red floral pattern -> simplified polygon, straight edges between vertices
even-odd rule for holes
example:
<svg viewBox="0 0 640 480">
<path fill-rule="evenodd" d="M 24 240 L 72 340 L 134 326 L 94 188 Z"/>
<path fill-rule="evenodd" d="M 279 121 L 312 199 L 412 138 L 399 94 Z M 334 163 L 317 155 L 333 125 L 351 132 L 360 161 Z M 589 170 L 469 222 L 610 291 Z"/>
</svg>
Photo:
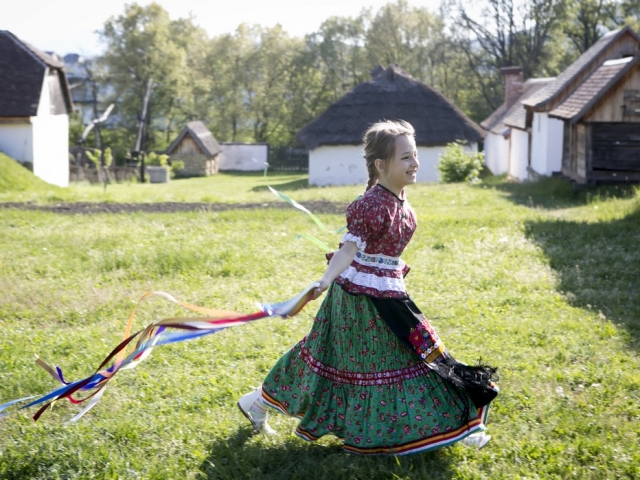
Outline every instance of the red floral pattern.
<svg viewBox="0 0 640 480">
<path fill-rule="evenodd" d="M 357 237 L 365 246 L 363 254 L 375 256 L 399 257 L 411 239 L 417 226 L 415 213 L 406 200 L 401 200 L 394 194 L 380 185 L 376 185 L 348 206 L 346 214 L 349 238 Z M 381 266 L 364 265 L 355 258 L 351 265 L 336 281 L 350 293 L 367 295 L 379 298 L 407 298 L 403 277 L 408 273 L 409 267 L 400 261 L 395 268 L 389 268 L 389 264 L 383 264 L 387 259 L 379 258 Z"/>
</svg>

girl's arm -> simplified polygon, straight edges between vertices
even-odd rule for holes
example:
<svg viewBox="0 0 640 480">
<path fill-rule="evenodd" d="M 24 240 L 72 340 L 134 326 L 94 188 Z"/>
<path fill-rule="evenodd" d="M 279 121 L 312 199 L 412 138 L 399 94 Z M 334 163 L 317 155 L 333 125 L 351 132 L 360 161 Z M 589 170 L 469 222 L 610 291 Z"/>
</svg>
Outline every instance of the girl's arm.
<svg viewBox="0 0 640 480">
<path fill-rule="evenodd" d="M 325 272 L 314 292 L 314 298 L 318 298 L 329 286 L 352 262 L 358 250 L 358 248 L 355 242 L 346 241 L 340 249 L 333 255 Z"/>
</svg>

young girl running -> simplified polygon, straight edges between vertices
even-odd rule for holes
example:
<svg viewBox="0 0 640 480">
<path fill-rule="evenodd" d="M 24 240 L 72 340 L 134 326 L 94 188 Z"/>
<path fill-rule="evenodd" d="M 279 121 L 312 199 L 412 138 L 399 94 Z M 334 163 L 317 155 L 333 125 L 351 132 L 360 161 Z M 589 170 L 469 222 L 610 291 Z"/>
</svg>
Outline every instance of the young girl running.
<svg viewBox="0 0 640 480">
<path fill-rule="evenodd" d="M 300 419 L 295 433 L 306 440 L 316 440 L 326 434 L 332 434 L 343 440 L 345 450 L 353 453 L 403 455 L 442 447 L 461 440 L 468 445 L 483 446 L 491 439 L 484 431 L 489 402 L 498 394 L 492 381 L 496 370 L 486 366 L 466 366 L 452 358 L 425 317 L 408 296 L 403 280 L 410 268 L 399 258 L 416 230 L 416 216 L 406 200 L 405 186 L 415 183 L 419 166 L 413 127 L 404 121 L 384 121 L 373 125 L 363 134 L 364 151 L 369 177 L 366 193 L 347 207 L 347 228 L 338 251 L 329 255 L 329 264 L 315 292 L 316 298 L 329 289 L 309 333 L 277 362 L 260 387 L 241 398 L 237 405 L 258 432 L 275 433 L 267 423 L 268 406 Z"/>
</svg>

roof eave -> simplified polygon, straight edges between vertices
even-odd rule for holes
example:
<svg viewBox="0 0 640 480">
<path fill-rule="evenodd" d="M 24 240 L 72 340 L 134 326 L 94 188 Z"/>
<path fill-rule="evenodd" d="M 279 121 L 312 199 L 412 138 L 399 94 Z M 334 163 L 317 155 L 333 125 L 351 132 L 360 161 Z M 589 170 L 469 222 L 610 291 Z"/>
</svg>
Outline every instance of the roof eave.
<svg viewBox="0 0 640 480">
<path fill-rule="evenodd" d="M 617 84 L 620 79 L 631 69 L 639 63 L 637 58 L 630 61 L 609 80 L 587 103 L 580 111 L 569 119 L 571 124 L 576 124 L 588 113 L 603 96 L 606 93 Z"/>
</svg>

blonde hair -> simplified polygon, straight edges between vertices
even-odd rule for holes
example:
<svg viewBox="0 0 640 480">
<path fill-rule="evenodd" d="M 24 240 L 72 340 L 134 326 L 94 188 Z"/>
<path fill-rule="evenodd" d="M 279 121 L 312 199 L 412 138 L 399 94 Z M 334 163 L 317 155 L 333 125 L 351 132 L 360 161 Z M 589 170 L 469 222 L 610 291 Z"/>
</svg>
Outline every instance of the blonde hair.
<svg viewBox="0 0 640 480">
<path fill-rule="evenodd" d="M 403 120 L 383 120 L 372 125 L 367 129 L 363 136 L 364 157 L 369 177 L 366 190 L 368 190 L 374 186 L 378 179 L 378 173 L 375 164 L 375 159 L 381 159 L 385 164 L 389 162 L 395 154 L 395 138 L 402 136 L 415 137 L 415 131 L 411 124 Z"/>
</svg>

